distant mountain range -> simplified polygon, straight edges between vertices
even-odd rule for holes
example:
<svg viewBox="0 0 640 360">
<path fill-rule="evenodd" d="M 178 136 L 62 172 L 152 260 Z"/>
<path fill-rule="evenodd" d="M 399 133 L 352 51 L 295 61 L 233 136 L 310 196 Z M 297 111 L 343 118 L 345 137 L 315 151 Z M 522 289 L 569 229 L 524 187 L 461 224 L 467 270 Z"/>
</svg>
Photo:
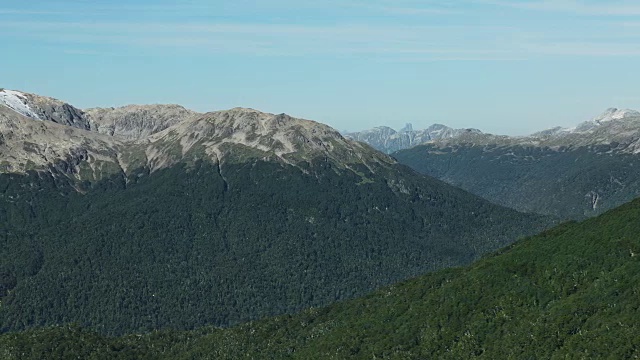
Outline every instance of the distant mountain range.
<svg viewBox="0 0 640 360">
<path fill-rule="evenodd" d="M 455 129 L 439 124 L 434 124 L 426 129 L 420 130 L 413 130 L 412 124 L 407 124 L 401 131 L 396 131 L 390 127 L 382 126 L 371 129 L 358 132 L 348 132 L 344 135 L 355 140 L 367 143 L 376 149 L 389 154 L 394 152 L 428 142 L 442 139 L 455 138 L 463 134 L 480 134 L 481 132 L 476 129 Z"/>
<path fill-rule="evenodd" d="M 563 145 L 576 145 L 580 144 L 589 145 L 614 141 L 620 136 L 624 136 L 625 129 L 611 128 L 603 125 L 612 121 L 640 117 L 640 112 L 628 109 L 609 108 L 602 114 L 590 120 L 571 128 L 556 127 L 538 132 L 529 136 L 521 137 L 488 134 L 474 128 L 462 129 L 456 129 L 440 124 L 434 124 L 422 130 L 414 130 L 412 123 L 407 123 L 404 128 L 398 131 L 386 126 L 380 126 L 370 129 L 361 131 L 344 133 L 346 137 L 369 144 L 376 149 L 388 154 L 420 145 L 436 142 L 455 143 L 468 143 L 472 142 L 498 144 L 511 143 L 539 145 L 543 143 L 551 146 L 558 144 Z M 582 138 L 578 135 L 586 135 L 589 134 L 595 135 Z"/>
<path fill-rule="evenodd" d="M 358 296 L 388 284 L 440 268 L 466 264 L 498 248 L 549 226 L 554 221 L 547 217 L 525 214 L 492 203 L 435 179 L 421 175 L 367 145 L 346 138 L 328 126 L 312 121 L 242 108 L 200 114 L 176 105 L 152 105 L 82 110 L 56 99 L 5 89 L 0 92 L 0 318 L 0 332 L 57 324 L 76 323 L 110 334 L 143 332 L 162 328 L 187 329 L 205 325 L 227 326 L 270 315 L 282 314 Z"/>
<path fill-rule="evenodd" d="M 397 160 L 421 172 L 433 176 L 500 204 L 524 211 L 529 211 L 561 217 L 577 219 L 598 214 L 640 196 L 640 131 L 640 113 L 633 110 L 621 110 L 613 108 L 594 118 L 569 129 L 558 127 L 522 137 L 501 136 L 477 132 L 460 134 L 455 137 L 440 139 L 392 154 Z"/>
</svg>

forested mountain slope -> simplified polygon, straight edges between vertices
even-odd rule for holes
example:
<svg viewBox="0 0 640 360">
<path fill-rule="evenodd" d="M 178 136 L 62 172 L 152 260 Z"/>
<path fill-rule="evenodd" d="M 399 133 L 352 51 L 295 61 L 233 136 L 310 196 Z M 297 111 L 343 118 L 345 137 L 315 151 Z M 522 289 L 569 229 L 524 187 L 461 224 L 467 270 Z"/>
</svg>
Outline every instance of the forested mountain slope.
<svg viewBox="0 0 640 360">
<path fill-rule="evenodd" d="M 295 359 L 353 358 L 358 359 L 384 358 L 397 359 L 546 359 L 575 358 L 598 359 L 627 359 L 640 357 L 640 301 L 640 199 L 599 216 L 579 223 L 566 223 L 507 247 L 467 267 L 439 271 L 384 288 L 362 298 L 343 302 L 327 307 L 250 323 L 224 330 L 205 328 L 188 332 L 163 331 L 139 336 L 107 338 L 73 325 L 0 335 L 0 354 L 7 359 L 90 357 L 101 359 L 137 358 L 142 359 L 250 359 L 254 358 Z"/>
<path fill-rule="evenodd" d="M 175 106 L 134 107 L 76 113 L 100 115 L 106 130 L 82 129 L 55 122 L 45 116 L 29 117 L 0 104 L 0 151 L 5 162 L 0 172 L 0 331 L 7 331 L 74 322 L 108 334 L 140 332 L 163 328 L 189 329 L 209 324 L 227 326 L 270 315 L 286 313 L 362 295 L 375 288 L 440 268 L 468 263 L 484 254 L 544 228 L 553 222 L 548 218 L 520 213 L 494 204 L 435 179 L 418 174 L 368 146 L 342 137 L 336 130 L 316 122 L 240 108 L 197 115 Z M 28 96 L 17 96 L 25 107 L 33 108 Z"/>
</svg>

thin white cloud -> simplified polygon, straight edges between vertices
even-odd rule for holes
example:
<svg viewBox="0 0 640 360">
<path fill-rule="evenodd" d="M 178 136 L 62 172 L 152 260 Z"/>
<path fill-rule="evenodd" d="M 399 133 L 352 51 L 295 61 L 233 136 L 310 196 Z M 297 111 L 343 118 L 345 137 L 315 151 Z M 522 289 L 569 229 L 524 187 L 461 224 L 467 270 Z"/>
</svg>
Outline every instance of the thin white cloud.
<svg viewBox="0 0 640 360">
<path fill-rule="evenodd" d="M 99 57 L 106 56 L 117 56 L 121 57 L 122 56 L 126 56 L 123 54 L 119 54 L 114 52 L 98 51 L 94 50 L 78 49 L 65 49 L 61 51 L 66 54 L 72 55 L 89 56 L 101 56 Z"/>
<path fill-rule="evenodd" d="M 640 46 L 631 43 L 627 44 L 578 42 L 554 42 L 542 44 L 528 44 L 524 46 L 528 51 L 539 54 L 556 55 L 584 56 L 601 57 L 640 56 Z"/>
<path fill-rule="evenodd" d="M 404 63 L 415 63 L 438 62 L 463 62 L 467 61 L 472 62 L 491 62 L 495 61 L 500 62 L 504 62 L 525 61 L 530 59 L 525 56 L 502 57 L 500 56 L 422 56 L 406 57 L 400 56 L 402 57 L 386 58 L 379 60 L 383 62 Z"/>
<path fill-rule="evenodd" d="M 99 44 L 143 46 L 160 49 L 177 48 L 194 51 L 284 56 L 319 55 L 360 56 L 374 55 L 391 57 L 409 54 L 440 56 L 444 55 L 459 58 L 495 57 L 503 58 L 509 50 L 493 50 L 467 44 L 456 43 L 457 39 L 463 39 L 471 29 L 467 26 L 378 26 L 355 24 L 312 26 L 289 24 L 205 24 L 177 23 L 173 24 L 151 23 L 144 24 L 60 22 L 18 22 L 0 24 L 0 28 L 29 29 L 28 35 L 44 38 L 51 42 L 75 43 L 84 45 Z M 485 33 L 487 39 L 494 39 L 496 34 L 504 32 L 509 29 L 494 27 L 475 27 L 473 33 Z"/>
<path fill-rule="evenodd" d="M 63 44 L 68 51 L 77 51 L 82 54 L 82 49 L 89 48 L 101 51 L 100 46 L 119 53 L 123 47 L 135 48 L 134 53 L 143 51 L 139 47 L 165 52 L 170 48 L 177 48 L 194 53 L 239 54 L 271 56 L 374 56 L 389 59 L 417 59 L 414 61 L 490 61 L 521 60 L 539 56 L 578 56 L 587 57 L 622 56 L 640 56 L 640 49 L 637 45 L 640 34 L 632 31 L 616 30 L 614 26 L 591 32 L 573 33 L 557 33 L 553 31 L 527 30 L 502 26 L 429 26 L 346 24 L 318 25 L 239 23 L 147 23 L 20 21 L 6 22 L 0 22 L 0 29 L 12 32 L 12 36 L 35 38 L 50 44 Z"/>
<path fill-rule="evenodd" d="M 442 8 L 434 8 L 412 7 L 400 7 L 387 6 L 375 8 L 378 10 L 386 13 L 400 15 L 446 15 L 459 14 L 460 12 L 452 9 Z"/>
<path fill-rule="evenodd" d="M 533 1 L 529 0 L 522 1 L 508 0 L 476 0 L 477 3 L 528 10 L 546 11 L 553 12 L 570 13 L 579 15 L 598 16 L 635 16 L 640 15 L 640 3 L 627 1 L 602 1 L 598 3 L 573 0 L 537 0 Z"/>
<path fill-rule="evenodd" d="M 135 3 L 114 5 L 107 3 L 96 4 L 92 2 L 73 4 L 76 13 L 86 16 L 118 16 L 122 14 L 138 14 L 146 16 L 165 15 L 171 15 L 177 17 L 200 15 L 235 18 L 259 15 L 266 18 L 278 18 L 282 16 L 287 16 L 294 8 L 296 16 L 318 15 L 329 16 L 343 15 L 360 17 L 384 15 L 404 15 L 408 16 L 429 15 L 444 15 L 460 13 L 448 4 L 398 0 L 394 1 L 382 0 L 353 1 L 327 0 L 321 2 L 311 1 L 276 0 L 260 2 L 253 0 L 236 0 L 222 6 L 211 4 L 204 4 L 199 1 L 183 1 L 176 3 L 169 3 L 159 2 L 151 4 L 140 5 Z M 6 14 L 54 14 L 59 12 L 10 10 Z"/>
<path fill-rule="evenodd" d="M 0 9 L 0 15 L 61 15 L 72 14 L 69 12 L 57 11 L 35 10 L 12 9 Z"/>
</svg>

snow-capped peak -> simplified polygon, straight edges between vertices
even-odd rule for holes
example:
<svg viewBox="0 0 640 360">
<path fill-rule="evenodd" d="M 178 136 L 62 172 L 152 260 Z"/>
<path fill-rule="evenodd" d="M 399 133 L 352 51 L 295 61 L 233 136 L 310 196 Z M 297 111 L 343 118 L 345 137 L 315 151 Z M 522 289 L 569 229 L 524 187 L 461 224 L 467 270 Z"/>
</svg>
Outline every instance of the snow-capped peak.
<svg viewBox="0 0 640 360">
<path fill-rule="evenodd" d="M 17 91 L 3 89 L 0 92 L 0 104 L 6 106 L 12 110 L 24 116 L 40 120 L 39 116 L 31 109 L 26 98 L 25 94 Z"/>
<path fill-rule="evenodd" d="M 602 114 L 592 120 L 598 123 L 606 122 L 614 120 L 618 120 L 630 117 L 640 117 L 640 112 L 633 110 L 629 109 L 625 109 L 609 108 Z"/>
</svg>

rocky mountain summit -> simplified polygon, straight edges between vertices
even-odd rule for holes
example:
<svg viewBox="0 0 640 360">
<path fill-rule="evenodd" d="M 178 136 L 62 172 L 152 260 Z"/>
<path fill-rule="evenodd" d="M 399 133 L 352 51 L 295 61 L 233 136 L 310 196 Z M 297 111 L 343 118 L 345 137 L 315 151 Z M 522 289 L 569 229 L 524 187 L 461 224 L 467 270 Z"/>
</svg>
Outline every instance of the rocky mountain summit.
<svg viewBox="0 0 640 360">
<path fill-rule="evenodd" d="M 371 129 L 358 132 L 347 133 L 346 136 L 358 141 L 364 142 L 381 151 L 386 153 L 390 153 L 428 142 L 443 139 L 455 138 L 464 134 L 482 134 L 478 129 L 454 129 L 441 124 L 434 124 L 425 129 L 419 130 L 414 130 L 412 124 L 408 123 L 404 128 L 398 131 L 386 126 L 382 126 Z"/>
<path fill-rule="evenodd" d="M 112 136 L 122 138 L 126 140 L 141 140 L 146 138 L 171 126 L 175 125 L 184 120 L 201 115 L 193 111 L 186 109 L 179 105 L 129 105 L 124 107 L 114 108 L 92 108 L 86 110 L 86 116 L 92 130 Z"/>
</svg>

